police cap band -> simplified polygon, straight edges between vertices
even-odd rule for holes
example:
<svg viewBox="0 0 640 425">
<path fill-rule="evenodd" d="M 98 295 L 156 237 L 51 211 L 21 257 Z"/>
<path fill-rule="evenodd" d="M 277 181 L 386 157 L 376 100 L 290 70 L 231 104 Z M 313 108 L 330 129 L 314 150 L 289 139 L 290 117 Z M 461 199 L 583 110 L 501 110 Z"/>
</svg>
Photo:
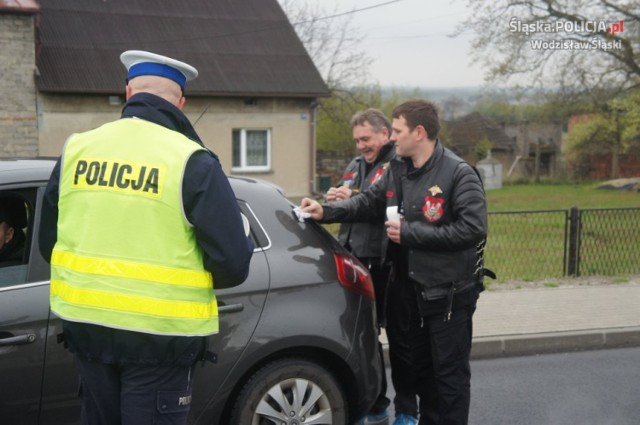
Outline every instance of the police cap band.
<svg viewBox="0 0 640 425">
<path fill-rule="evenodd" d="M 144 75 L 153 75 L 167 78 L 179 84 L 184 91 L 186 86 L 186 82 L 194 79 L 198 76 L 198 72 L 196 68 L 186 63 L 161 55 L 145 51 L 137 50 L 129 50 L 122 53 L 120 56 L 121 61 L 128 70 L 127 78 L 130 79 Z"/>
</svg>

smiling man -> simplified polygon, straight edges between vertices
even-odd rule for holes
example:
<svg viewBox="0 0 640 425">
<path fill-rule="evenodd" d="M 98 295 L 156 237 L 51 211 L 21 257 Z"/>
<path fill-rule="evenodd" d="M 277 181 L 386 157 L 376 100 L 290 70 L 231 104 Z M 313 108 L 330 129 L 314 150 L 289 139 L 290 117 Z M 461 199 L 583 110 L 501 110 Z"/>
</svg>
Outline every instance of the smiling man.
<svg viewBox="0 0 640 425">
<path fill-rule="evenodd" d="M 326 198 L 329 202 L 348 199 L 376 184 L 380 179 L 395 154 L 393 144 L 389 142 L 391 127 L 389 120 L 380 110 L 371 108 L 355 114 L 351 120 L 353 138 L 360 155 L 353 159 L 346 168 L 339 184 L 327 192 Z M 379 323 L 383 323 L 383 302 L 389 269 L 381 264 L 381 245 L 384 229 L 384 215 L 370 222 L 345 223 L 340 226 L 339 241 L 363 263 L 370 271 L 374 285 Z M 387 423 L 387 407 L 391 403 L 386 396 L 386 380 L 383 375 L 383 384 L 380 395 L 368 416 L 368 424 Z"/>
</svg>

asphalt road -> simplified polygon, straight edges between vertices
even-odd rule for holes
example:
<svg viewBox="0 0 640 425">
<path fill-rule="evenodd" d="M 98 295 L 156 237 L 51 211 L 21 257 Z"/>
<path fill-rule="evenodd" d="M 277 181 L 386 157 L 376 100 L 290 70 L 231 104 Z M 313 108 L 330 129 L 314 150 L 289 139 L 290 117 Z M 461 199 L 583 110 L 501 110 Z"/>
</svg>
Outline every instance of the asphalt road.
<svg viewBox="0 0 640 425">
<path fill-rule="evenodd" d="M 472 399 L 469 425 L 640 425 L 640 348 L 627 348 L 510 358 L 502 358 L 472 361 Z M 393 400 L 393 389 L 390 384 L 389 395 Z M 390 383 L 389 368 L 387 374 Z"/>
</svg>

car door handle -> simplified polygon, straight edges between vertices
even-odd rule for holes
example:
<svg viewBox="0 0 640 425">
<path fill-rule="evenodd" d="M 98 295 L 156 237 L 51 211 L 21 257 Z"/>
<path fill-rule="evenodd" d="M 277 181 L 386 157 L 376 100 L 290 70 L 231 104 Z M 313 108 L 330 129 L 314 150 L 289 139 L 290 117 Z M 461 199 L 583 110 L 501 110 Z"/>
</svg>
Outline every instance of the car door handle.
<svg viewBox="0 0 640 425">
<path fill-rule="evenodd" d="M 237 303 L 239 304 L 234 304 L 226 305 L 223 303 L 219 303 L 218 308 L 218 312 L 221 313 L 234 313 L 243 311 L 244 307 L 243 304 Z"/>
<path fill-rule="evenodd" d="M 27 344 L 32 343 L 36 340 L 36 335 L 32 333 L 28 334 L 3 338 L 0 339 L 0 346 L 4 346 L 23 345 Z"/>
</svg>

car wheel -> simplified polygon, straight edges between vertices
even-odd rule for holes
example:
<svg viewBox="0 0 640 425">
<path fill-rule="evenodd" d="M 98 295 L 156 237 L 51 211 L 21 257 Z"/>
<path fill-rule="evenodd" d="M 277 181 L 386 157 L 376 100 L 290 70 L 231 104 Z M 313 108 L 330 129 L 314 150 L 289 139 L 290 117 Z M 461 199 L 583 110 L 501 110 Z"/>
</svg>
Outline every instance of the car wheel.
<svg viewBox="0 0 640 425">
<path fill-rule="evenodd" d="M 255 373 L 244 386 L 234 406 L 231 423 L 247 425 L 301 425 L 308 424 L 347 425 L 347 409 L 345 396 L 339 384 L 328 370 L 312 361 L 296 358 L 287 358 L 270 363 Z"/>
</svg>

